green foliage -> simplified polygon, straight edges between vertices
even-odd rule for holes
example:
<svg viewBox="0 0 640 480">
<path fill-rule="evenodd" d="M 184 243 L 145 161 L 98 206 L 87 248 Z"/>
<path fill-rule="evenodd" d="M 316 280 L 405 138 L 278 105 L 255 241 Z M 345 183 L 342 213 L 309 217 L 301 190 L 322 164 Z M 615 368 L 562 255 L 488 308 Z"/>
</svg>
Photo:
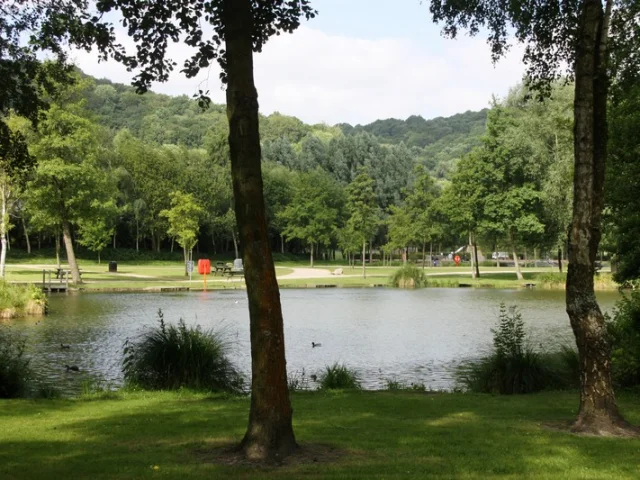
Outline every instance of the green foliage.
<svg viewBox="0 0 640 480">
<path fill-rule="evenodd" d="M 46 295 L 35 285 L 20 285 L 9 283 L 4 281 L 0 281 L 0 309 L 9 309 L 14 308 L 18 311 L 26 307 L 29 302 L 31 301 L 46 305 Z"/>
<path fill-rule="evenodd" d="M 545 389 L 574 387 L 578 378 L 575 368 L 575 354 L 571 354 L 571 349 L 564 348 L 553 354 L 545 354 L 535 351 L 527 345 L 522 316 L 515 306 L 508 308 L 501 303 L 497 327 L 493 330 L 493 352 L 479 359 L 462 363 L 456 372 L 457 379 L 468 391 L 481 393 L 522 394 L 537 392 Z"/>
<path fill-rule="evenodd" d="M 400 288 L 421 288 L 427 286 L 427 278 L 423 270 L 411 264 L 407 264 L 396 271 L 390 278 L 390 284 L 395 287 Z"/>
<path fill-rule="evenodd" d="M 191 250 L 196 244 L 199 230 L 200 218 L 204 213 L 202 208 L 195 200 L 193 195 L 184 193 L 180 191 L 175 191 L 170 194 L 171 204 L 171 209 L 160 211 L 160 216 L 167 219 L 169 226 L 167 233 L 171 236 L 175 238 L 179 245 L 181 245 L 185 251 Z"/>
<path fill-rule="evenodd" d="M 358 373 L 350 369 L 346 365 L 337 363 L 330 366 L 326 366 L 324 371 L 318 376 L 318 380 L 321 389 L 327 390 L 340 389 L 361 389 Z"/>
<path fill-rule="evenodd" d="M 392 391 L 403 391 L 422 392 L 426 392 L 427 390 L 426 386 L 421 383 L 411 383 L 407 385 L 406 383 L 399 381 L 395 379 L 387 379 L 386 382 L 385 390 Z"/>
<path fill-rule="evenodd" d="M 612 238 L 611 247 L 616 251 L 617 269 L 614 278 L 619 283 L 640 278 L 640 199 L 637 194 L 637 185 L 640 178 L 640 166 L 637 160 L 640 153 L 640 142 L 635 134 L 640 128 L 640 87 L 636 85 L 627 91 L 624 96 L 611 106 L 610 151 L 608 159 L 605 191 L 607 208 L 605 212 L 608 225 Z"/>
<path fill-rule="evenodd" d="M 493 334 L 493 342 L 495 353 L 500 357 L 516 357 L 522 354 L 524 350 L 524 341 L 525 337 L 524 324 L 521 313 L 514 305 L 507 309 L 505 304 L 501 302 L 497 328 L 491 330 Z"/>
<path fill-rule="evenodd" d="M 143 388 L 155 390 L 164 389 L 192 388 L 202 390 L 232 392 L 240 392 L 243 384 L 242 377 L 227 358 L 228 346 L 220 332 L 203 331 L 198 327 L 187 327 L 181 318 L 177 326 L 165 324 L 163 313 L 158 311 L 159 325 L 144 333 L 139 339 L 132 341 L 127 340 L 124 348 L 123 371 L 126 382 Z"/>
<path fill-rule="evenodd" d="M 311 171 L 300 173 L 294 184 L 291 202 L 282 210 L 277 218 L 285 227 L 283 231 L 283 236 L 302 240 L 305 244 L 310 246 L 311 252 L 311 263 L 313 264 L 314 245 L 329 245 L 340 220 L 340 212 L 344 207 L 344 195 L 342 190 L 332 178 L 320 169 L 316 169 Z"/>
<path fill-rule="evenodd" d="M 624 295 L 622 299 L 618 301 L 612 315 L 608 320 L 607 325 L 612 345 L 612 370 L 615 383 L 624 387 L 640 385 L 640 292 L 635 290 L 628 294 Z"/>
<path fill-rule="evenodd" d="M 0 324 L 0 398 L 15 398 L 24 396 L 27 391 L 28 382 L 32 374 L 29 365 L 29 361 L 24 355 L 26 340 L 21 336 L 12 331 L 9 327 Z"/>
</svg>

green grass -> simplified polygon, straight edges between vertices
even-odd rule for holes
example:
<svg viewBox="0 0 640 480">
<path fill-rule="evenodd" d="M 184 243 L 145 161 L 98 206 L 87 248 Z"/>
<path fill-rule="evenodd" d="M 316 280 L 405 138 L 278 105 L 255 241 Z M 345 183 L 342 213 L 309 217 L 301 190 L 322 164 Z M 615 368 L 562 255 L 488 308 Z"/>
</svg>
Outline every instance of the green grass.
<svg viewBox="0 0 640 480">
<path fill-rule="evenodd" d="M 330 479 L 339 478 L 584 479 L 637 479 L 640 472 L 640 439 L 623 439 L 580 437 L 545 426 L 572 420 L 577 403 L 577 393 L 543 393 L 526 396 L 492 396 L 488 395 L 350 391 L 296 393 L 292 397 L 296 438 L 301 445 L 322 444 L 344 451 L 344 456 L 332 461 L 261 468 L 242 465 L 225 466 L 217 464 L 208 452 L 218 446 L 240 441 L 246 427 L 250 399 L 180 392 L 118 392 L 106 400 L 97 395 L 80 400 L 0 400 L 0 478 L 21 480 L 63 478 L 86 479 L 191 478 L 293 479 L 304 478 Z M 629 421 L 640 423 L 640 398 L 627 393 L 620 396 L 620 404 Z"/>
<path fill-rule="evenodd" d="M 81 260 L 80 265 L 85 283 L 80 287 L 88 291 L 121 289 L 126 290 L 171 287 L 187 287 L 191 289 L 203 289 L 203 277 L 195 272 L 191 282 L 184 275 L 184 265 L 179 261 L 150 261 L 138 263 L 118 262 L 118 273 L 108 273 L 108 261 L 100 264 L 90 260 Z M 481 279 L 471 279 L 469 265 L 459 267 L 428 267 L 422 270 L 427 275 L 427 287 L 457 287 L 460 283 L 483 288 L 520 288 L 526 283 L 535 283 L 538 288 L 564 288 L 564 284 L 556 282 L 552 284 L 544 283 L 544 278 L 556 277 L 556 269 L 534 268 L 523 269 L 525 281 L 518 281 L 512 267 L 481 267 Z M 389 279 L 400 267 L 366 266 L 367 278 L 362 278 L 362 268 L 352 268 L 339 263 L 331 264 L 317 264 L 315 270 L 332 271 L 339 267 L 343 269 L 343 276 L 328 276 L 324 278 L 284 278 L 298 268 L 309 268 L 308 262 L 290 260 L 276 263 L 276 271 L 279 281 L 279 285 L 285 288 L 313 288 L 317 285 L 333 285 L 347 287 L 368 287 L 389 284 Z M 43 264 L 49 269 L 53 268 L 54 259 L 46 258 L 39 264 L 25 262 L 9 264 L 7 268 L 7 280 L 11 282 L 37 283 L 42 281 Z M 231 279 L 208 275 L 207 280 L 209 289 L 244 288 L 244 282 L 240 277 Z M 612 281 L 609 273 L 601 273 L 596 279 L 596 288 L 603 290 L 618 288 Z"/>
</svg>

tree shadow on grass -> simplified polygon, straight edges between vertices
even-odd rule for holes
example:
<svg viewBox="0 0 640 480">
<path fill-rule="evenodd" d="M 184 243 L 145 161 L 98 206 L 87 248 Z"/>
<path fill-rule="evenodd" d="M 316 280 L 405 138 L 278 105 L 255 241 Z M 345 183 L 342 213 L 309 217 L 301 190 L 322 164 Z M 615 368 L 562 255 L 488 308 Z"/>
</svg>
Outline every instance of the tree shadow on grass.
<svg viewBox="0 0 640 480">
<path fill-rule="evenodd" d="M 294 427 L 298 441 L 303 447 L 328 446 L 340 452 L 334 459 L 319 462 L 305 461 L 274 468 L 255 468 L 242 463 L 222 464 L 210 455 L 217 449 L 240 441 L 247 425 L 248 403 L 246 398 L 226 400 L 164 394 L 140 394 L 124 401 L 55 402 L 38 417 L 26 413 L 22 407 L 14 409 L 11 417 L 3 417 L 7 427 L 0 434 L 0 478 L 143 478 L 161 473 L 170 478 L 202 478 L 206 476 L 231 476 L 239 478 L 488 478 L 637 478 L 637 456 L 640 440 L 587 438 L 546 429 L 544 423 L 566 421 L 574 416 L 576 393 L 560 393 L 504 397 L 479 395 L 366 392 L 314 392 L 293 395 Z M 631 421 L 640 419 L 640 407 L 623 399 Z M 21 431 L 10 431 L 20 425 Z"/>
</svg>

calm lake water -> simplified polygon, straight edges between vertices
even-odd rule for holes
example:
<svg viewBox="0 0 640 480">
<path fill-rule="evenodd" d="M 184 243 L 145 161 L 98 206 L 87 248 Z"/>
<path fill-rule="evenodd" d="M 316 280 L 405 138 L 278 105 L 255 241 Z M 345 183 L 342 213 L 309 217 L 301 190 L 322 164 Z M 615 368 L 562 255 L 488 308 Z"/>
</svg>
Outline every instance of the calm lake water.
<svg viewBox="0 0 640 480">
<path fill-rule="evenodd" d="M 281 295 L 285 319 L 286 350 L 289 374 L 305 372 L 307 377 L 334 362 L 343 362 L 360 373 L 365 388 L 383 388 L 387 379 L 420 383 L 435 389 L 447 389 L 453 386 L 452 370 L 460 360 L 478 356 L 491 345 L 491 329 L 496 323 L 500 302 L 518 305 L 534 342 L 546 346 L 573 341 L 564 304 L 564 291 L 470 289 L 433 289 L 411 290 L 381 289 L 282 290 Z M 223 329 L 232 345 L 232 358 L 243 372 L 250 373 L 249 318 L 245 291 L 238 290 L 166 294 L 78 294 L 51 296 L 49 316 L 39 319 L 31 318 L 12 320 L 11 327 L 27 333 L 32 364 L 41 380 L 69 393 L 78 392 L 85 380 L 98 380 L 115 386 L 122 383 L 121 364 L 123 342 L 157 323 L 157 310 L 162 309 L 166 322 L 177 322 L 180 317 L 188 324 L 198 324 L 205 328 Z M 611 310 L 619 295 L 613 291 L 598 295 L 603 310 Z M 79 366 L 81 373 L 66 373 L 64 364 Z M 60 343 L 71 345 L 70 349 L 61 350 Z M 311 341 L 321 343 L 322 347 L 312 348 Z"/>
</svg>

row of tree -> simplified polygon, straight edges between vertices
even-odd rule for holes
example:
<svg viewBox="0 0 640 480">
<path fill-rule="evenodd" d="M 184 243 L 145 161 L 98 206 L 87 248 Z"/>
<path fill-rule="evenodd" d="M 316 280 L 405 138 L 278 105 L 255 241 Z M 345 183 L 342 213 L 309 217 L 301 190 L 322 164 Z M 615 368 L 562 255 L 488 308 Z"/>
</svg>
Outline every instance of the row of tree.
<svg viewBox="0 0 640 480">
<path fill-rule="evenodd" d="M 302 136 L 293 144 L 299 124 L 291 123 L 291 130 L 279 123 L 281 136 L 264 142 L 262 150 L 265 199 L 272 245 L 282 251 L 308 253 L 312 265 L 319 253 L 330 257 L 338 248 L 351 260 L 359 253 L 364 265 L 367 245 L 388 257 L 398 250 L 419 249 L 425 266 L 427 246 L 432 253 L 434 243 L 448 250 L 466 244 L 481 245 L 490 251 L 509 246 L 516 258 L 523 248 L 539 252 L 565 246 L 571 196 L 571 86 L 557 86 L 552 97 L 544 102 L 532 101 L 526 88 L 519 86 L 503 102 L 494 101 L 482 143 L 459 161 L 450 181 L 437 180 L 404 144 L 384 145 L 367 133 L 346 136 L 336 130 Z M 213 253 L 223 251 L 232 243 L 237 258 L 240 248 L 232 195 L 228 145 L 224 127 L 215 123 L 206 149 L 144 142 L 126 128 L 115 133 L 86 107 L 99 86 L 86 77 L 62 92 L 35 132 L 23 117 L 11 117 L 12 130 L 24 136 L 38 165 L 33 173 L 5 183 L 11 194 L 3 204 L 20 223 L 27 245 L 30 233 L 53 240 L 59 253 L 62 237 L 73 272 L 77 270 L 72 239 L 98 254 L 109 244 L 156 251 L 176 241 L 183 249 L 185 262 L 194 246 Z"/>
</svg>

